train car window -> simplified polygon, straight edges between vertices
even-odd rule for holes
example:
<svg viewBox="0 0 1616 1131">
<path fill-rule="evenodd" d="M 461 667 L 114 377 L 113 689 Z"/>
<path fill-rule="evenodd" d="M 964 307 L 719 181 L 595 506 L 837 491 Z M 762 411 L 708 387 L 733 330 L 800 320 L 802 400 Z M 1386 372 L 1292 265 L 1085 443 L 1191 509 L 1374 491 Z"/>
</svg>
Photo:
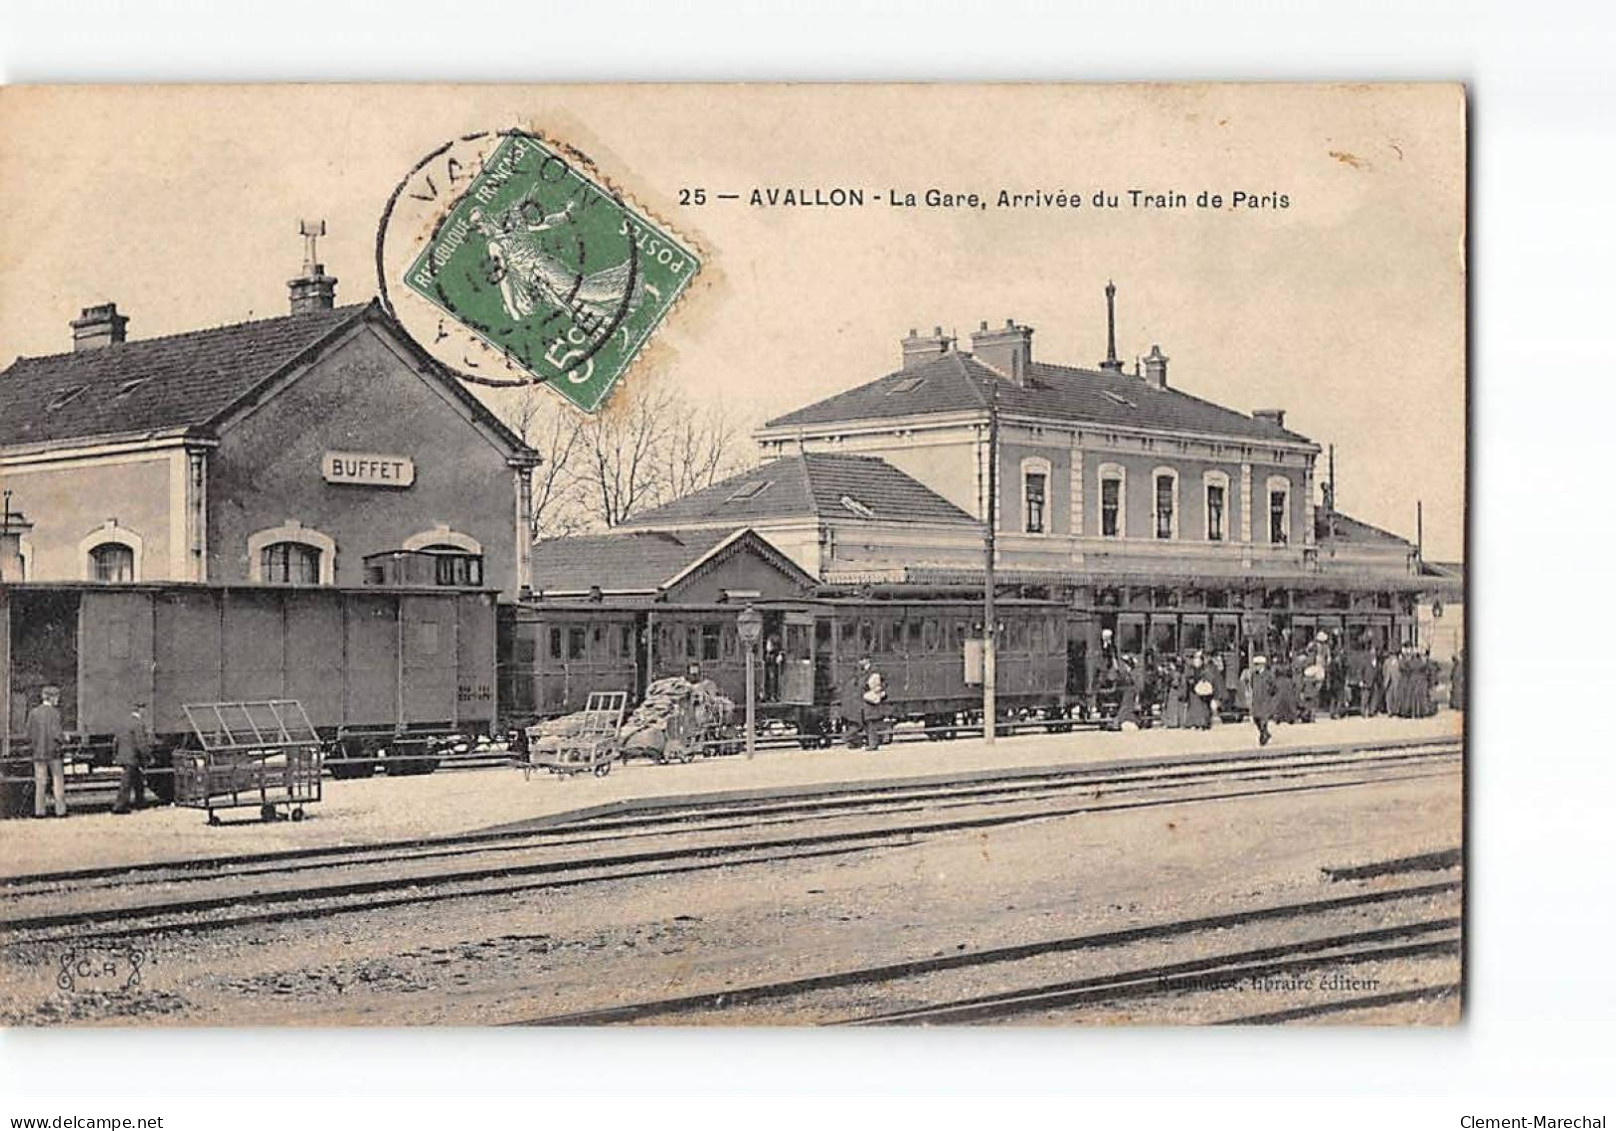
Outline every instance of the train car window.
<svg viewBox="0 0 1616 1131">
<path fill-rule="evenodd" d="M 893 651 L 893 622 L 889 619 L 884 618 L 876 622 L 875 648 L 880 653 L 889 653 Z"/>
<path fill-rule="evenodd" d="M 1028 649 L 1028 623 L 1023 617 L 1016 617 L 1011 619 L 1008 626 L 1009 650 L 1018 653 L 1025 653 Z"/>
<path fill-rule="evenodd" d="M 568 629 L 567 646 L 567 659 L 572 660 L 578 660 L 584 657 L 586 649 L 586 640 L 585 629 L 581 626 L 573 626 Z"/>
<path fill-rule="evenodd" d="M 875 650 L 876 636 L 874 623 L 870 620 L 864 619 L 859 622 L 858 631 L 858 639 L 860 652 L 867 655 Z"/>
<path fill-rule="evenodd" d="M 597 658 L 604 658 L 606 651 L 606 641 L 604 628 L 598 625 L 593 628 L 591 635 L 592 654 Z"/>
<path fill-rule="evenodd" d="M 721 625 L 714 623 L 704 623 L 701 627 L 701 654 L 700 658 L 704 661 L 715 661 L 719 659 L 721 639 Z"/>
<path fill-rule="evenodd" d="M 1119 622 L 1118 630 L 1119 648 L 1124 654 L 1142 655 L 1144 639 L 1144 626 L 1142 622 L 1136 621 Z"/>
<path fill-rule="evenodd" d="M 1036 655 L 1043 653 L 1046 647 L 1045 630 L 1045 624 L 1043 618 L 1033 618 L 1029 625 L 1030 633 L 1029 643 L 1031 651 Z"/>
<path fill-rule="evenodd" d="M 928 652 L 937 652 L 940 647 L 940 638 L 939 625 L 936 618 L 926 618 L 922 623 L 923 647 Z"/>
<path fill-rule="evenodd" d="M 630 625 L 621 625 L 620 630 L 620 655 L 624 658 L 635 658 L 635 653 L 634 627 Z"/>
<path fill-rule="evenodd" d="M 562 630 L 558 627 L 551 627 L 549 631 L 549 654 L 552 659 L 560 659 L 562 655 Z"/>
<path fill-rule="evenodd" d="M 969 638 L 970 630 L 968 625 L 963 619 L 954 619 L 953 624 L 953 645 L 955 650 L 961 650 Z"/>
<path fill-rule="evenodd" d="M 911 619 L 906 622 L 907 634 L 907 647 L 910 652 L 919 652 L 924 648 L 922 623 L 921 619 Z"/>
<path fill-rule="evenodd" d="M 1182 630 L 1182 648 L 1187 651 L 1202 650 L 1206 647 L 1207 627 L 1205 620 L 1197 618 L 1185 618 Z"/>
</svg>

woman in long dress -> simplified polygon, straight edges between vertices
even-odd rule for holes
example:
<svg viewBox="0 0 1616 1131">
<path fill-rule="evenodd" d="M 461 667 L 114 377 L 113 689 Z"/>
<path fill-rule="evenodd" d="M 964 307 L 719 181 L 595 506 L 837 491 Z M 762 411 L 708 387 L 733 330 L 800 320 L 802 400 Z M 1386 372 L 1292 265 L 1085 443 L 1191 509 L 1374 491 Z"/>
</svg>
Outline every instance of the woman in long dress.
<svg viewBox="0 0 1616 1131">
<path fill-rule="evenodd" d="M 1197 652 L 1193 656 L 1185 678 L 1186 694 L 1184 725 L 1194 729 L 1210 729 L 1212 718 L 1212 703 L 1218 692 L 1214 671 L 1206 665 L 1204 654 Z"/>
<path fill-rule="evenodd" d="M 1166 694 L 1164 698 L 1162 717 L 1164 728 L 1175 729 L 1185 726 L 1185 715 L 1186 675 L 1180 663 L 1176 658 L 1169 662 L 1169 673 L 1165 681 Z"/>
</svg>

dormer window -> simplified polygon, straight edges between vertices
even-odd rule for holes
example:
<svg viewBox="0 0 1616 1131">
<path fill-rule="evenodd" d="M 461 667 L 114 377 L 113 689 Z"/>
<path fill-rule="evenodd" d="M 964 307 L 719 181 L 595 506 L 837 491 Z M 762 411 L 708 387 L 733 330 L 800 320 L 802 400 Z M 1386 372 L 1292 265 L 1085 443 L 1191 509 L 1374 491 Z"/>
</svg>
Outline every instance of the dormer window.
<svg viewBox="0 0 1616 1131">
<path fill-rule="evenodd" d="M 888 390 L 887 395 L 895 395 L 911 393 L 915 391 L 925 383 L 925 377 L 908 377 L 897 382 Z"/>
<path fill-rule="evenodd" d="M 1121 406 L 1131 408 L 1136 408 L 1137 406 L 1134 402 L 1120 395 L 1110 391 L 1104 391 L 1103 395 L 1115 403 Z"/>
</svg>

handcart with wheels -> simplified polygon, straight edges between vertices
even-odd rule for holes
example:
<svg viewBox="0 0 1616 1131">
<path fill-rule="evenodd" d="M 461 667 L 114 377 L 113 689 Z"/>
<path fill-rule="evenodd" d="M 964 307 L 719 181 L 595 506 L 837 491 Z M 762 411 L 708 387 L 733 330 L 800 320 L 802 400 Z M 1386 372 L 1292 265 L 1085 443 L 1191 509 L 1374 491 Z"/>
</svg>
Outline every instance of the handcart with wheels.
<svg viewBox="0 0 1616 1131">
<path fill-rule="evenodd" d="M 322 743 L 298 700 L 268 700 L 189 704 L 182 706 L 201 749 L 185 748 L 174 752 L 175 803 L 205 811 L 209 825 L 220 825 L 219 810 L 256 806 L 262 820 L 280 820 L 283 807 L 294 822 L 305 818 L 305 806 L 321 800 Z"/>
<path fill-rule="evenodd" d="M 627 705 L 627 692 L 590 692 L 584 710 L 568 717 L 559 732 L 546 733 L 543 725 L 528 729 L 528 758 L 518 764 L 529 779 L 533 771 L 542 768 L 561 776 L 590 772 L 604 777 L 621 754 L 620 733 Z"/>
</svg>

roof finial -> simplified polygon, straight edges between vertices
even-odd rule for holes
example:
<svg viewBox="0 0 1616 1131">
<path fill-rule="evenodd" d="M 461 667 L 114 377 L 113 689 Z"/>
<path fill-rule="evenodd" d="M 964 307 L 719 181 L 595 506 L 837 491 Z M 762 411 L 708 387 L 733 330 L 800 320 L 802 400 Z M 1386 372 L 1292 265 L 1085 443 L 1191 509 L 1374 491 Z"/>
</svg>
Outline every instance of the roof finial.
<svg viewBox="0 0 1616 1131">
<path fill-rule="evenodd" d="M 1108 280 L 1105 290 L 1107 305 L 1108 334 L 1107 339 L 1107 355 L 1100 368 L 1113 372 L 1121 373 L 1122 368 L 1117 356 L 1115 324 L 1115 299 L 1116 289 L 1113 281 Z"/>
<path fill-rule="evenodd" d="M 299 220 L 299 231 L 305 242 L 304 272 L 307 277 L 313 277 L 323 273 L 323 266 L 318 262 L 317 249 L 317 239 L 327 233 L 324 219 L 318 220 Z"/>
</svg>

